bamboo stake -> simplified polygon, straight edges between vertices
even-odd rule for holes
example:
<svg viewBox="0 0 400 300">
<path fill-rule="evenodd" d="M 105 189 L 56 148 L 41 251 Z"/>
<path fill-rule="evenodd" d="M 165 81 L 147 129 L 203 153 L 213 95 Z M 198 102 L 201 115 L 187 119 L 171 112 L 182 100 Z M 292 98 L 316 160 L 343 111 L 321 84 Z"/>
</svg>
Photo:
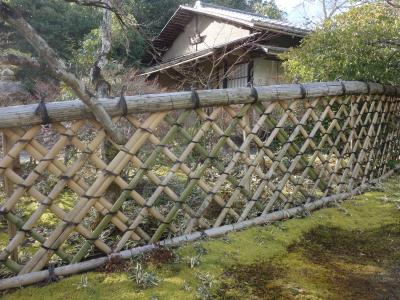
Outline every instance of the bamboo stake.
<svg viewBox="0 0 400 300">
<path fill-rule="evenodd" d="M 57 276 L 66 276 L 92 270 L 102 266 L 115 257 L 122 259 L 129 259 L 143 253 L 149 252 L 161 246 L 172 247 L 203 238 L 204 236 L 213 237 L 218 237 L 233 231 L 242 230 L 252 226 L 267 224 L 293 217 L 306 211 L 310 212 L 316 210 L 325 206 L 332 202 L 344 200 L 352 196 L 357 195 L 368 189 L 370 185 L 362 185 L 357 188 L 349 192 L 323 198 L 314 202 L 302 206 L 298 206 L 290 209 L 278 211 L 267 215 L 231 225 L 227 225 L 217 228 L 208 229 L 202 232 L 197 232 L 166 240 L 162 242 L 134 248 L 113 254 L 111 257 L 102 257 L 79 263 L 55 268 L 54 273 Z M 45 270 L 22 275 L 11 278 L 0 280 L 0 290 L 3 290 L 20 287 L 40 282 L 47 279 L 50 275 L 49 270 Z M 379 178 L 372 181 L 371 184 L 384 180 L 393 174 L 400 167 L 396 167 Z"/>
<path fill-rule="evenodd" d="M 378 128 L 377 128 L 374 141 L 372 145 L 372 150 L 368 158 L 368 162 L 364 173 L 364 179 L 362 183 L 364 183 L 372 179 L 373 173 L 375 168 L 375 164 L 374 161 L 379 157 L 378 152 L 379 154 L 379 149 L 380 141 L 382 140 L 381 133 L 386 131 L 386 129 L 384 125 L 387 117 L 387 113 L 391 111 L 390 108 L 390 101 L 391 100 L 387 101 L 386 96 L 382 96 L 381 100 L 384 104 L 382 109 L 380 113 L 380 119 L 378 123 Z M 368 172 L 372 173 L 371 174 L 368 179 Z"/>
<path fill-rule="evenodd" d="M 244 122 L 246 127 L 248 126 L 251 127 L 250 124 L 250 117 L 249 115 L 250 111 L 253 112 L 252 108 L 248 113 L 244 116 L 243 121 Z M 250 191 L 250 178 L 248 175 L 248 178 L 246 182 L 243 182 L 242 186 L 247 190 Z M 250 143 L 249 143 L 247 148 L 244 149 L 244 155 L 245 155 L 250 159 L 251 151 L 250 147 Z M 247 137 L 247 134 L 245 130 L 242 130 L 243 141 L 245 141 Z M 248 173 L 248 169 L 247 166 L 245 166 L 243 171 L 247 174 Z M 256 134 L 257 132 L 253 133 Z"/>
<path fill-rule="evenodd" d="M 127 200 L 130 195 L 130 191 L 136 188 L 137 185 L 140 181 L 145 173 L 145 170 L 150 168 L 153 165 L 163 146 L 168 144 L 170 140 L 174 137 L 177 131 L 178 126 L 176 125 L 171 127 L 171 128 L 165 136 L 159 143 L 160 147 L 157 147 L 148 158 L 145 163 L 142 164 L 142 166 L 128 185 L 125 191 L 123 191 L 114 204 L 110 210 L 111 213 L 115 213 L 122 207 L 123 203 Z M 109 215 L 104 217 L 94 230 L 90 240 L 86 241 L 86 242 L 75 256 L 73 260 L 74 263 L 79 262 L 86 254 L 89 250 L 92 243 L 92 239 L 97 239 L 108 224 L 111 219 L 111 215 Z M 187 112 L 182 113 L 178 119 L 176 123 L 181 123 L 188 117 L 190 112 L 186 111 Z M 124 235 L 121 240 L 125 240 L 129 237 L 129 233 L 126 238 Z M 132 225 L 128 229 L 127 233 L 131 230 L 133 230 Z M 140 217 L 143 213 L 139 213 Z"/>
<path fill-rule="evenodd" d="M 102 196 L 107 188 L 113 180 L 114 176 L 110 176 L 107 174 L 119 174 L 129 159 L 129 156 L 123 152 L 117 153 L 117 155 L 108 166 L 105 174 L 100 174 L 89 190 L 87 191 L 86 195 L 81 198 L 72 210 L 68 213 L 66 217 L 48 238 L 45 245 L 49 250 L 43 249 L 39 249 L 29 262 L 24 267 L 20 273 L 22 274 L 40 269 L 44 266 L 48 259 L 49 254 L 54 251 L 50 249 L 57 249 L 67 238 L 73 229 L 68 224 L 68 222 L 79 223 L 89 210 L 94 204 L 98 198 Z M 166 113 L 158 113 L 150 116 L 143 124 L 144 129 L 137 132 L 132 136 L 126 145 L 127 149 L 132 153 L 137 152 L 146 140 L 149 134 L 147 130 L 152 131 L 164 117 Z"/>
<path fill-rule="evenodd" d="M 14 163 L 14 161 L 18 156 L 20 153 L 28 144 L 39 132 L 40 130 L 40 126 L 36 126 L 26 131 L 26 132 L 21 138 L 17 140 L 0 162 L 0 176 L 4 174 L 5 170 Z"/>
<path fill-rule="evenodd" d="M 286 144 L 288 140 L 289 136 L 282 129 L 278 128 L 276 128 L 277 125 L 275 121 L 271 118 L 267 118 L 266 120 L 266 124 L 272 128 L 278 129 L 278 133 L 277 138 L 282 144 Z M 299 149 L 297 145 L 296 144 L 293 144 L 289 145 L 288 150 L 289 154 L 294 157 L 299 153 Z M 310 176 L 313 180 L 317 180 L 318 176 L 315 171 L 311 168 L 307 168 Z M 307 160 L 302 156 L 300 160 L 300 165 L 305 168 L 309 165 L 308 164 Z M 325 190 L 326 186 L 322 181 L 320 185 L 321 190 Z M 262 108 L 259 106 L 263 104 L 259 104 L 258 107 L 259 110 L 262 111 Z M 282 122 L 282 117 L 281 120 Z"/>
<path fill-rule="evenodd" d="M 250 160 L 246 151 L 263 123 L 264 123 L 266 116 L 262 116 L 257 122 L 254 127 L 250 134 L 245 139 L 240 147 L 235 153 L 230 161 L 228 165 L 223 172 L 214 185 L 212 192 L 215 193 L 219 190 L 229 175 L 232 175 L 235 166 L 238 162 L 240 157 L 244 156 L 249 160 Z M 256 161 L 251 163 L 249 168 L 247 168 L 245 174 L 239 182 L 232 195 L 225 205 L 220 215 L 224 217 L 232 206 L 232 202 L 239 197 L 240 193 L 243 189 L 249 192 L 250 188 L 246 185 L 248 184 L 250 175 L 254 172 L 254 165 L 256 165 L 259 159 L 256 159 Z M 198 210 L 197 214 L 202 215 L 208 206 L 211 200 L 211 197 L 206 197 Z M 191 219 L 188 224 L 188 231 L 192 230 L 195 223 L 196 219 Z M 248 120 L 243 119 L 242 121 L 244 129 L 243 132 L 246 132 L 246 128 L 249 124 Z M 219 222 L 219 216 L 217 220 L 213 226 L 216 227 L 215 224 Z"/>
<path fill-rule="evenodd" d="M 80 195 L 82 195 L 86 192 L 79 186 L 88 189 L 88 186 L 80 180 L 79 182 L 81 185 L 76 185 L 72 179 L 68 180 L 61 179 L 57 184 L 49 195 L 49 199 L 44 201 L 38 209 L 30 218 L 24 226 L 25 229 L 27 230 L 32 227 L 36 219 L 35 216 L 40 217 L 40 209 L 46 209 L 47 205 L 49 205 L 44 203 L 51 203 L 51 199 L 55 199 L 59 193 L 63 190 L 64 186 L 67 184 L 75 191 Z M 32 148 L 32 146 L 28 145 L 27 150 L 34 157 L 42 163 L 50 162 L 50 170 L 58 177 L 64 174 L 68 178 L 72 178 L 73 170 L 74 166 L 71 166 L 70 171 L 67 171 L 66 167 L 63 168 L 61 163 L 52 159 L 48 159 L 52 156 L 47 153 L 46 157 L 42 156 L 37 151 Z M 100 135 L 92 141 L 92 145 L 87 149 L 86 148 L 83 150 L 93 149 L 97 147 L 102 140 L 104 136 Z M 57 206 L 52 205 L 48 208 L 60 217 L 61 212 Z M 122 223 L 114 219 L 114 223 L 120 228 L 122 227 L 122 230 L 127 229 L 123 222 Z M 39 152 L 44 153 L 47 151 L 36 144 L 35 145 L 39 150 Z M 36 174 L 43 172 L 38 169 L 30 175 L 38 176 Z M 99 207 L 99 203 L 94 204 L 101 212 L 102 206 Z M 72 127 L 76 130 L 80 125 L 76 124 Z M 6 130 L 7 134 L 11 135 L 14 133 Z M 78 160 L 74 165 L 78 164 L 78 169 L 80 166 Z M 85 157 L 81 157 L 81 161 L 85 161 Z M 22 185 L 27 186 L 29 185 L 26 182 Z M 61 168 L 62 171 L 60 171 L 56 168 Z M 103 214 L 107 214 L 104 211 Z M 81 229 L 79 225 L 78 229 Z M 105 249 L 103 246 L 101 249 Z M 62 134 L 64 132 L 61 130 Z"/>
<path fill-rule="evenodd" d="M 161 236 L 166 228 L 166 224 L 170 223 L 175 217 L 180 208 L 178 204 L 183 204 L 189 196 L 192 191 L 196 185 L 199 179 L 212 161 L 210 158 L 206 158 L 203 164 L 196 169 L 194 173 L 194 177 L 192 177 L 182 193 L 181 194 L 178 201 L 174 205 L 168 214 L 166 218 L 166 223 L 160 225 L 154 234 L 150 242 L 158 241 Z M 232 133 L 236 126 L 239 121 L 249 109 L 252 105 L 244 105 L 241 109 L 237 116 L 228 127 L 224 133 L 224 136 L 222 136 L 214 147 L 210 154 L 210 157 L 215 157 L 226 142 L 228 136 Z"/>
<path fill-rule="evenodd" d="M 198 152 L 204 158 L 208 157 L 208 151 L 200 144 L 196 144 L 194 150 Z M 179 127 L 179 130 L 183 138 L 187 141 L 191 141 L 193 137 L 182 127 Z M 238 186 L 238 182 L 236 178 L 234 176 L 230 175 L 226 179 L 234 186 Z M 215 166 L 219 172 L 223 173 L 225 168 L 221 162 L 217 161 L 215 161 Z M 242 188 L 242 193 L 247 197 L 251 196 L 249 192 L 247 190 L 243 189 Z M 173 120 L 167 118 L 167 122 L 170 124 L 173 124 Z M 199 116 L 204 120 L 206 120 L 206 116 Z M 223 133 L 222 129 L 221 132 L 217 131 L 218 135 Z M 238 151 L 238 147 L 237 149 L 234 149 L 234 151 Z M 214 127 L 214 123 L 212 126 Z"/>
<path fill-rule="evenodd" d="M 5 176 L 3 178 L 4 189 L 6 197 L 10 197 L 12 194 L 14 187 L 13 183 Z M 7 135 L 2 134 L 3 155 L 3 159 L 5 157 L 11 148 L 11 143 L 6 136 Z M 13 239 L 17 232 L 17 228 L 12 222 L 8 221 L 8 228 L 9 242 Z M 18 248 L 17 248 L 12 251 L 10 255 L 11 259 L 17 262 L 18 262 Z M 11 209 L 11 212 L 15 213 L 15 209 Z M 15 159 L 19 160 L 19 156 Z"/>
<path fill-rule="evenodd" d="M 204 121 L 203 126 L 193 137 L 184 130 L 182 123 L 172 123 L 170 131 L 174 128 L 174 135 L 179 130 L 190 143 L 178 158 L 171 148 L 157 138 L 153 130 L 165 117 L 166 113 L 153 114 L 143 123 L 131 115 L 126 117 L 137 130 L 114 160 L 108 166 L 96 153 L 97 145 L 106 138 L 101 126 L 95 123 L 95 128 L 100 131 L 88 147 L 73 133 L 80 123 L 74 123 L 75 129 L 70 132 L 60 124 L 53 124 L 53 128 L 62 135 L 50 149 L 45 149 L 35 139 L 40 130 L 39 125 L 27 131 L 17 128 L 3 131 L 10 140 L 16 141 L 0 163 L 0 173 L 17 186 L 3 204 L 1 210 L 6 219 L 17 226 L 18 232 L 0 255 L 0 261 L 13 271 L 22 273 L 41 269 L 48 261 L 54 252 L 67 262 L 72 259 L 60 250 L 72 232 L 76 231 L 88 240 L 87 246 L 93 244 L 106 254 L 120 251 L 129 239 L 149 241 L 159 240 L 168 227 L 174 235 L 183 230 L 187 234 L 195 228 L 219 227 L 225 221 L 227 212 L 231 215 L 229 222 L 243 222 L 255 204 L 258 213 L 262 211 L 265 216 L 271 208 L 290 208 L 300 201 L 294 197 L 298 191 L 305 197 L 305 204 L 315 203 L 314 194 L 305 190 L 313 179 L 313 189 L 322 191 L 317 197 L 327 197 L 334 188 L 345 186 L 349 181 L 353 186 L 366 183 L 387 172 L 392 161 L 399 161 L 399 128 L 388 125 L 398 113 L 400 101 L 394 97 L 388 97 L 390 104 L 374 96 L 357 95 L 350 98 L 313 98 L 313 104 L 308 106 L 300 121 L 293 112 L 296 102 L 308 104 L 309 99 L 290 102 L 267 102 L 266 108 L 262 103 L 247 104 L 241 108 L 243 112 L 248 105 L 247 111 L 241 116 L 229 106 L 223 108 L 233 119 L 228 128 L 231 132 L 222 130 L 216 121 L 219 110 L 209 116 L 200 108 L 196 112 L 200 119 Z M 116 206 L 102 196 L 112 182 L 116 183 L 143 209 L 132 222 L 121 210 L 123 201 Z M 137 182 L 145 175 L 157 188 L 148 200 L 133 190 L 126 190 L 130 186 L 119 173 L 129 164 L 140 171 L 135 174 Z M 161 153 L 174 165 L 163 179 L 150 169 L 149 157 L 144 161 L 136 153 L 144 147 L 145 141 L 153 145 L 157 150 L 150 154 L 154 162 Z M 24 267 L 8 256 L 27 238 L 26 233 L 44 245 Z M 10 168 L 13 160 L 24 149 L 40 162 L 27 177 L 22 178 Z M 25 192 L 39 202 L 39 208 L 24 222 L 10 211 Z M 34 230 L 36 223 L 48 206 L 49 210 L 62 221 L 46 240 Z M 76 206 L 68 213 L 51 203 L 66 186 L 70 187 L 80 198 Z M 62 176 L 69 177 L 58 182 L 47 197 L 32 186 L 44 171 L 49 171 L 58 177 Z M 104 217 L 103 229 L 97 228 L 96 235 L 80 223 L 92 207 L 99 211 Z M 68 141 L 84 154 L 69 167 L 55 159 L 66 145 Z M 122 237 L 113 249 L 98 238 L 110 221 L 122 232 Z M 96 169 L 106 171 L 97 175 L 94 184 L 90 186 L 76 175 L 82 168 L 85 161 L 89 161 Z M 167 184 L 181 170 L 189 179 L 189 183 L 179 197 Z M 198 142 L 209 130 L 221 137 L 210 153 Z M 165 217 L 154 205 L 163 192 L 175 203 Z M 196 211 L 185 201 L 197 185 L 205 196 Z M 161 224 L 151 236 L 139 227 L 143 219 L 150 215 Z M 254 127 L 250 127 L 242 117 L 254 106 L 260 113 L 260 118 Z M 195 150 L 205 157 L 205 161 L 192 170 L 185 160 Z M 222 208 L 214 224 L 204 212 L 213 200 Z M 225 165 L 215 159 L 223 146 L 234 152 L 232 159 Z M 215 167 L 222 174 L 211 187 L 204 176 L 209 169 Z M 237 126 L 247 135 L 241 146 L 237 146 L 231 137 Z M 228 181 L 236 184 L 227 201 L 218 195 Z M 261 141 L 256 132 L 264 123 L 271 131 L 265 141 Z M 241 163 L 248 170 L 236 181 L 233 174 L 235 165 Z M 253 159 L 242 154 L 253 143 L 260 149 Z M 179 211 L 182 218 L 189 219 L 186 228 L 177 228 L 174 224 Z M 271 113 L 276 103 L 280 104 L 285 111 L 277 121 Z M 260 169 L 260 164 L 266 157 L 272 162 L 268 170 Z M 86 255 L 90 247 L 86 246 L 74 259 L 79 262 Z M 251 177 L 261 180 L 252 186 L 253 192 L 245 187 Z M 290 163 L 287 168 L 281 159 L 291 155 Z M 277 141 L 282 147 L 274 153 L 274 146 Z M 312 151 L 310 158 L 305 158 L 304 151 Z M 299 166 L 304 169 L 299 176 L 296 170 Z M 334 168 L 330 162 L 331 158 L 337 159 Z M 286 127 L 288 123 L 292 125 L 288 135 Z M 294 190 L 289 193 L 284 190 L 293 186 Z M 227 95 L 225 91 L 220 94 L 221 99 Z M 267 196 L 268 202 L 258 200 Z M 355 190 L 351 187 L 343 191 Z M 330 125 L 325 129 L 327 121 Z M 280 97 L 278 92 L 275 99 Z"/>
</svg>

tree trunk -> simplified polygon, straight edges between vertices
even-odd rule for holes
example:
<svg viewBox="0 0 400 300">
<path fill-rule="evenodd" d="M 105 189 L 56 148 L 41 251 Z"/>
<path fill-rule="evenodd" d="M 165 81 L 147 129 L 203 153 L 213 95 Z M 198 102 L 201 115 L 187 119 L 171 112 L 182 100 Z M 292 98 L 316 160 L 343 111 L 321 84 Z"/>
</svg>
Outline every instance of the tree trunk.
<svg viewBox="0 0 400 300">
<path fill-rule="evenodd" d="M 103 98 L 110 98 L 111 86 L 104 77 L 102 73 L 108 62 L 108 56 L 111 50 L 112 42 L 112 15 L 111 11 L 107 9 L 103 9 L 103 18 L 101 26 L 102 40 L 102 45 L 100 54 L 92 69 L 91 76 L 91 80 L 96 89 L 97 96 Z M 120 151 L 114 147 L 110 141 L 106 139 L 103 143 L 102 156 L 104 161 L 109 164 Z M 116 183 L 112 183 L 106 193 L 106 198 L 112 203 L 114 203 L 122 191 Z M 95 228 L 101 220 L 101 215 L 99 215 L 95 224 Z M 104 1 L 105 5 L 110 5 L 109 0 Z"/>
<path fill-rule="evenodd" d="M 112 120 L 103 107 L 98 101 L 98 98 L 93 94 L 92 94 L 82 81 L 78 79 L 75 75 L 69 72 L 64 62 L 47 43 L 36 31 L 22 16 L 19 12 L 15 10 L 3 2 L 0 2 L 0 18 L 19 32 L 32 46 L 46 63 L 49 69 L 55 77 L 63 81 L 67 86 L 71 88 L 78 97 L 90 108 L 98 122 L 101 123 L 111 138 L 118 144 L 124 144 L 125 140 L 121 130 L 113 124 Z"/>
</svg>

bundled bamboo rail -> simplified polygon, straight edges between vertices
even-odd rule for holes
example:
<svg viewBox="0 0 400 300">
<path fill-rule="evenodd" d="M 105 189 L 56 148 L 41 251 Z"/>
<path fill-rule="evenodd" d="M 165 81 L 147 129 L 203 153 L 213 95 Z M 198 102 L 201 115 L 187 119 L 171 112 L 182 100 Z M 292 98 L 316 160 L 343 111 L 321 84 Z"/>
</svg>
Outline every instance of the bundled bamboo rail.
<svg viewBox="0 0 400 300">
<path fill-rule="evenodd" d="M 104 162 L 101 146 L 106 140 L 112 142 L 104 130 L 79 101 L 49 103 L 46 108 L 52 124 L 43 126 L 35 105 L 0 108 L 0 130 L 7 140 L 0 166 L 0 175 L 7 182 L 0 195 L 4 198 L 1 204 L 0 213 L 10 226 L 10 241 L 0 249 L 0 262 L 6 270 L 18 276 L 0 280 L 0 289 L 33 283 L 46 278 L 50 271 L 41 271 L 54 263 L 65 265 L 56 269 L 56 275 L 64 275 L 97 267 L 111 255 L 129 256 L 162 245 L 172 245 L 204 236 L 214 236 L 233 230 L 289 217 L 307 210 L 311 210 L 358 192 L 370 183 L 390 174 L 400 161 L 400 88 L 365 82 L 327 82 L 234 89 L 201 91 L 126 97 L 126 106 L 117 99 L 102 99 L 102 104 L 117 126 L 125 130 L 127 142 L 124 146 L 114 145 L 119 151 L 110 163 Z M 20 154 L 28 155 L 32 160 L 19 171 L 12 169 Z M 121 188 L 118 195 L 108 193 L 112 183 Z M 92 259 L 102 253 L 104 258 Z"/>
</svg>

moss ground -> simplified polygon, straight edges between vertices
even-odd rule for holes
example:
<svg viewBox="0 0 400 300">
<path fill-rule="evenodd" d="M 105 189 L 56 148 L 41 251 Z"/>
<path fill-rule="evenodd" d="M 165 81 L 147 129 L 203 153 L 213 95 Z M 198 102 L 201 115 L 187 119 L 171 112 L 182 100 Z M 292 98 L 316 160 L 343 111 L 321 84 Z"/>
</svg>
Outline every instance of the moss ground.
<svg viewBox="0 0 400 300">
<path fill-rule="evenodd" d="M 250 228 L 246 230 L 230 234 L 218 239 L 207 240 L 184 246 L 171 252 L 163 249 L 121 265 L 117 262 L 100 270 L 83 275 L 77 275 L 65 278 L 56 283 L 20 289 L 6 293 L 3 299 L 203 299 L 400 299 L 400 211 L 400 176 L 394 176 L 382 185 L 381 189 L 367 193 L 329 208 L 320 210 L 305 218 L 294 219 L 267 226 Z M 161 281 L 158 285 L 145 289 L 140 288 L 128 274 L 139 263 L 143 265 L 146 272 L 154 273 Z"/>
</svg>

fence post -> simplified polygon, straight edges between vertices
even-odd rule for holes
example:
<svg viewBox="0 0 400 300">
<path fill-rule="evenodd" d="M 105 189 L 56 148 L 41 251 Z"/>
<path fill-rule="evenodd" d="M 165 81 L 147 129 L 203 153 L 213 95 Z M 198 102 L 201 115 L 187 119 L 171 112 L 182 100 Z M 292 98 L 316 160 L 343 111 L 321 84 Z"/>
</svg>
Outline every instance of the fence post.
<svg viewBox="0 0 400 300">
<path fill-rule="evenodd" d="M 12 195 L 14 188 L 14 184 L 4 175 L 3 174 L 4 192 L 6 197 L 10 197 Z M 3 132 L 2 136 L 3 156 L 3 158 L 7 154 L 11 147 L 11 141 L 9 141 L 7 137 Z M 10 240 L 16 235 L 17 229 L 16 225 L 9 221 L 7 221 L 8 226 L 8 230 L 9 240 Z M 17 261 L 18 261 L 18 248 L 16 248 L 10 255 L 12 260 Z M 13 168 L 15 163 L 15 161 L 12 166 Z M 19 156 L 16 158 L 19 159 Z"/>
</svg>

